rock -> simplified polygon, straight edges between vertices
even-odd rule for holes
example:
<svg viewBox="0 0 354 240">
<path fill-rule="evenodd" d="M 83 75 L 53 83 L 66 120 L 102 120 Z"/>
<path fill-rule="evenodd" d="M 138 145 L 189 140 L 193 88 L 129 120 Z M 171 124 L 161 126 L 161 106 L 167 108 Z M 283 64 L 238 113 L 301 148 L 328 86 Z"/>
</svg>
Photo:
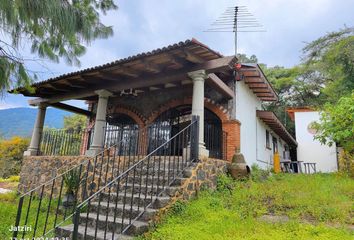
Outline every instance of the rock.
<svg viewBox="0 0 354 240">
<path fill-rule="evenodd" d="M 197 174 L 198 181 L 199 180 L 205 180 L 205 178 L 206 174 L 205 174 L 204 170 L 199 170 Z"/>
<path fill-rule="evenodd" d="M 248 176 L 250 172 L 245 160 L 243 154 L 239 153 L 235 153 L 233 156 L 231 165 L 229 167 L 229 171 L 231 175 L 234 179 L 240 179 Z"/>
</svg>

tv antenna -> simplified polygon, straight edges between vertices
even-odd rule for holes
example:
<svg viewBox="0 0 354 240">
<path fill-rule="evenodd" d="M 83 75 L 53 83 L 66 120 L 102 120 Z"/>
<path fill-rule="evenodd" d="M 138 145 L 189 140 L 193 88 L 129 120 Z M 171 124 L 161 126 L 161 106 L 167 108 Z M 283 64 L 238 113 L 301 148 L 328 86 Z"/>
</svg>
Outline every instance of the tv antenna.
<svg viewBox="0 0 354 240">
<path fill-rule="evenodd" d="M 210 28 L 203 32 L 234 32 L 235 56 L 237 56 L 238 38 L 238 33 L 255 32 L 266 32 L 263 27 L 254 16 L 253 14 L 248 11 L 247 6 L 236 6 L 227 8 L 221 16 L 216 20 L 212 23 Z"/>
</svg>

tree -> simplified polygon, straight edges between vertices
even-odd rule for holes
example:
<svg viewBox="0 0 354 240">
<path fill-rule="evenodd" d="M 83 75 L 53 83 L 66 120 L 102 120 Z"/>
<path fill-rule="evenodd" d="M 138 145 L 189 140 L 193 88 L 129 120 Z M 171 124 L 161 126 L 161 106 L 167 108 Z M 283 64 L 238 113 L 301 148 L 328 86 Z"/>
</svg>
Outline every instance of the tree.
<svg viewBox="0 0 354 240">
<path fill-rule="evenodd" d="M 246 54 L 237 54 L 237 58 L 240 63 L 258 63 L 258 57 L 257 59 L 256 55 L 252 55 L 249 57 L 248 58 Z"/>
<path fill-rule="evenodd" d="M 322 99 L 322 103 L 329 102 L 333 103 L 337 102 L 339 98 L 338 96 L 349 96 L 354 88 L 354 28 L 346 27 L 336 32 L 329 33 L 322 37 L 306 45 L 303 51 L 304 55 L 303 62 L 305 66 L 312 69 L 317 75 L 323 79 L 322 83 L 323 87 L 320 93 Z"/>
<path fill-rule="evenodd" d="M 334 143 L 338 143 L 344 150 L 352 155 L 354 154 L 354 90 L 351 96 L 345 97 L 340 98 L 337 104 L 333 104 L 327 103 L 324 108 L 324 111 L 321 112 L 320 122 L 314 123 L 314 128 L 318 131 L 315 135 L 315 139 L 318 139 L 321 143 L 331 145 Z"/>
<path fill-rule="evenodd" d="M 20 48 L 20 44 L 24 41 L 30 43 L 31 52 L 43 58 L 56 62 L 63 58 L 68 64 L 79 65 L 79 57 L 85 53 L 85 46 L 82 44 L 87 44 L 96 39 L 101 38 L 106 38 L 112 35 L 113 31 L 111 26 L 105 26 L 100 19 L 100 11 L 104 14 L 108 11 L 117 8 L 112 0 L 7 0 L 0 0 L 0 32 L 5 38 L 0 38 L 0 90 L 3 91 L 13 87 L 25 86 L 28 87 L 31 83 L 37 77 L 35 73 L 26 68 L 25 63 L 34 59 L 25 59 L 21 53 Z"/>
<path fill-rule="evenodd" d="M 300 64 L 291 68 L 286 68 L 278 66 L 270 68 L 262 67 L 268 79 L 271 83 L 278 95 L 279 101 L 268 103 L 264 106 L 269 110 L 275 112 L 276 114 L 285 125 L 290 132 L 294 133 L 294 123 L 290 119 L 285 109 L 289 107 L 306 106 L 317 106 L 321 100 L 320 93 L 323 87 L 323 79 L 320 74 L 310 68 Z"/>
<path fill-rule="evenodd" d="M 86 128 L 87 122 L 87 117 L 86 117 L 82 115 L 76 114 L 72 114 L 74 115 L 66 116 L 64 118 L 64 129 L 69 130 L 75 130 L 82 129 Z"/>
<path fill-rule="evenodd" d="M 15 136 L 8 140 L 2 139 L 4 140 L 0 140 L 0 177 L 6 178 L 12 175 L 17 175 L 20 171 L 22 161 L 23 157 L 23 153 L 27 148 L 29 144 L 29 139 L 16 136 Z"/>
</svg>

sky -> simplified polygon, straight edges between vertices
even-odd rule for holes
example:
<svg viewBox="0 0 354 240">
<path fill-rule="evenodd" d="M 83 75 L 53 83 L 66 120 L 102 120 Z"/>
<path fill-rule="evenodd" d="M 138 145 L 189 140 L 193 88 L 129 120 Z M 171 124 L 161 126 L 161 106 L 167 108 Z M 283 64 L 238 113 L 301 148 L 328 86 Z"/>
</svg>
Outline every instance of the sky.
<svg viewBox="0 0 354 240">
<path fill-rule="evenodd" d="M 124 0 L 115 2 L 119 8 L 102 17 L 102 22 L 107 25 L 113 26 L 114 36 L 107 39 L 96 40 L 87 46 L 87 53 L 80 59 L 81 63 L 80 67 L 69 66 L 63 61 L 58 64 L 44 60 L 40 64 L 33 62 L 28 63 L 26 67 L 39 73 L 39 81 L 62 74 L 99 65 L 119 59 L 158 48 L 189 39 L 194 38 L 224 55 L 234 55 L 234 38 L 232 33 L 215 33 L 203 32 L 228 8 L 236 5 L 246 6 L 264 27 L 267 32 L 251 33 L 240 33 L 238 39 L 238 52 L 250 55 L 255 54 L 258 58 L 259 62 L 264 63 L 271 67 L 276 65 L 290 67 L 299 63 L 301 59 L 302 49 L 306 44 L 329 32 L 335 31 L 346 26 L 354 26 L 354 0 L 242 0 L 238 1 L 230 0 Z M 8 95 L 0 99 L 0 109 L 19 107 L 28 107 L 27 98 L 21 95 Z M 22 42 L 21 49 L 26 56 L 30 55 L 27 42 Z M 69 101 L 73 105 L 82 107 L 86 106 L 80 101 Z"/>
</svg>

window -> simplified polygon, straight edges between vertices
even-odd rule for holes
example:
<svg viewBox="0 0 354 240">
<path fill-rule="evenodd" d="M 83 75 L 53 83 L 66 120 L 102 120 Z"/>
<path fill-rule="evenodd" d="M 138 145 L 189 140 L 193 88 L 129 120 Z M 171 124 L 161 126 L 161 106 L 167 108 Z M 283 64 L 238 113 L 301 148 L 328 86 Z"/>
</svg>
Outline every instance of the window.
<svg viewBox="0 0 354 240">
<path fill-rule="evenodd" d="M 266 130 L 266 148 L 270 149 L 271 148 L 270 143 L 270 134 L 268 130 Z"/>
<path fill-rule="evenodd" d="M 279 152 L 278 151 L 278 143 L 277 138 L 273 136 L 272 140 L 273 144 L 273 153 Z"/>
<path fill-rule="evenodd" d="M 286 159 L 290 159 L 289 147 L 286 145 L 284 145 L 283 158 Z"/>
</svg>

